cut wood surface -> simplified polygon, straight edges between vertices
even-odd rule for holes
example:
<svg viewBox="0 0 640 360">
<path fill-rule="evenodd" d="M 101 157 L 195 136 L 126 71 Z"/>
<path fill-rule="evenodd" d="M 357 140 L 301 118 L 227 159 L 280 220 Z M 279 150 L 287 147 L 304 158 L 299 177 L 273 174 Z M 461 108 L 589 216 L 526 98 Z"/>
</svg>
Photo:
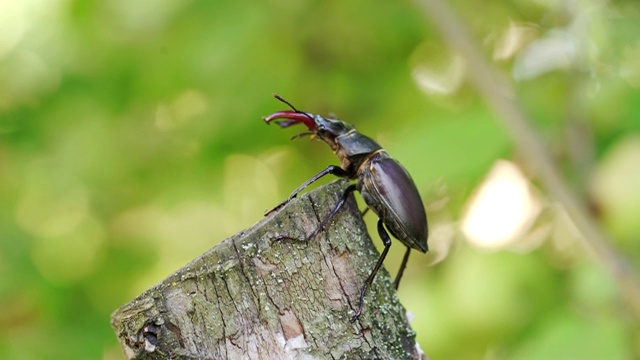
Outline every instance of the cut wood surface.
<svg viewBox="0 0 640 360">
<path fill-rule="evenodd" d="M 382 268 L 365 298 L 363 315 L 355 322 L 350 321 L 357 307 L 360 288 L 379 257 L 352 196 L 342 209 L 331 221 L 325 230 L 309 241 L 303 241 L 333 208 L 348 184 L 346 180 L 338 180 L 305 194 L 253 226 L 223 241 L 113 313 L 111 323 L 128 359 L 419 359 L 423 356 L 415 343 L 415 334 L 409 326 L 404 309 L 400 304 L 388 273 Z"/>
</svg>

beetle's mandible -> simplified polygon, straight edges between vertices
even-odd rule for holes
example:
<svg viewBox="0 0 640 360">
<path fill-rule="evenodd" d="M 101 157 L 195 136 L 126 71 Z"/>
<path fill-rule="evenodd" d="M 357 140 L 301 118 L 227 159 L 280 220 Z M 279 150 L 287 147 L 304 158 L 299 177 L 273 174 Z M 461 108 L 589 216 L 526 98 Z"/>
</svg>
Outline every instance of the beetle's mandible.
<svg viewBox="0 0 640 360">
<path fill-rule="evenodd" d="M 371 285 L 391 246 L 391 241 L 387 230 L 407 247 L 399 270 L 393 285 L 397 288 L 407 263 L 411 248 L 427 253 L 428 225 L 425 209 L 416 186 L 408 173 L 402 165 L 391 157 L 378 143 L 357 131 L 354 126 L 336 119 L 328 118 L 300 111 L 278 95 L 273 95 L 292 109 L 276 112 L 264 118 L 265 122 L 269 123 L 276 120 L 282 128 L 301 123 L 307 126 L 308 132 L 302 133 L 322 140 L 329 145 L 340 161 L 340 166 L 331 165 L 309 179 L 301 185 L 284 201 L 268 211 L 266 215 L 282 207 L 298 195 L 303 189 L 323 176 L 331 174 L 357 181 L 347 187 L 336 206 L 309 237 L 315 236 L 341 208 L 351 192 L 358 189 L 368 206 L 378 217 L 377 230 L 384 244 L 384 248 L 376 264 L 361 289 L 359 306 L 352 320 L 353 322 L 362 314 L 363 300 L 367 290 Z"/>
</svg>

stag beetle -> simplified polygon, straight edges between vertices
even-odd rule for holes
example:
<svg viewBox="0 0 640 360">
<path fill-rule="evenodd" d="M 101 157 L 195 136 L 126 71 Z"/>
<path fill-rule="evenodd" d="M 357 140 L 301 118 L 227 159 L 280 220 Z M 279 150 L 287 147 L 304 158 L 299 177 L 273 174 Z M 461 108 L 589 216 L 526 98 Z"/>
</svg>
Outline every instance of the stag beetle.
<svg viewBox="0 0 640 360">
<path fill-rule="evenodd" d="M 283 128 L 300 123 L 306 125 L 309 131 L 295 136 L 311 135 L 312 138 L 319 138 L 329 145 L 340 161 L 340 166 L 331 165 L 309 179 L 292 192 L 290 196 L 284 201 L 265 213 L 265 216 L 287 204 L 309 185 L 324 176 L 330 174 L 357 181 L 346 188 L 336 206 L 308 238 L 314 237 L 341 208 L 351 192 L 358 189 L 369 208 L 379 217 L 377 225 L 378 232 L 384 244 L 384 248 L 376 264 L 361 289 L 358 308 L 351 321 L 355 321 L 362 313 L 364 296 L 371 285 L 391 246 L 391 241 L 387 230 L 407 247 L 398 273 L 393 283 L 397 289 L 408 260 L 411 248 L 427 253 L 428 227 L 426 213 L 417 188 L 409 174 L 401 164 L 392 158 L 380 145 L 370 138 L 358 132 L 353 125 L 334 119 L 299 111 L 295 107 L 275 93 L 275 98 L 289 106 L 292 110 L 277 111 L 263 119 L 268 124 L 275 120 Z"/>
</svg>

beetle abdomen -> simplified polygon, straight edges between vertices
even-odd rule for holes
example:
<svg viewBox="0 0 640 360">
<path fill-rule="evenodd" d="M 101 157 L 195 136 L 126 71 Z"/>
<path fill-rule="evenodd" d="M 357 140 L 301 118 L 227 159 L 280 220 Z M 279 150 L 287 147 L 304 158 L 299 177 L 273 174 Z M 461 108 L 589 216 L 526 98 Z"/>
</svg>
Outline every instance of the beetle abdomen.
<svg viewBox="0 0 640 360">
<path fill-rule="evenodd" d="M 427 242 L 428 234 L 428 227 L 425 209 L 415 184 L 408 173 L 401 164 L 389 156 L 386 152 L 382 151 L 374 155 L 362 168 L 358 183 L 358 188 L 367 204 L 382 220 L 392 234 L 406 245 L 424 252 L 428 250 Z"/>
</svg>

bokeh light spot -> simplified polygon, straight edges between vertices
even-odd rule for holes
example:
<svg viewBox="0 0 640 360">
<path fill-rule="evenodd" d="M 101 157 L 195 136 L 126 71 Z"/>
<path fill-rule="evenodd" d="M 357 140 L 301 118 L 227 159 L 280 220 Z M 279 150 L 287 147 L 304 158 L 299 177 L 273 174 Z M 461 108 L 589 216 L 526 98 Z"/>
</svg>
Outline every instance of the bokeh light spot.
<svg viewBox="0 0 640 360">
<path fill-rule="evenodd" d="M 471 244 L 478 247 L 494 249 L 505 247 L 519 238 L 531 225 L 540 210 L 540 204 L 532 195 L 526 178 L 514 164 L 501 160 L 494 165 L 486 178 L 472 197 L 468 205 L 462 220 L 462 230 Z"/>
</svg>

